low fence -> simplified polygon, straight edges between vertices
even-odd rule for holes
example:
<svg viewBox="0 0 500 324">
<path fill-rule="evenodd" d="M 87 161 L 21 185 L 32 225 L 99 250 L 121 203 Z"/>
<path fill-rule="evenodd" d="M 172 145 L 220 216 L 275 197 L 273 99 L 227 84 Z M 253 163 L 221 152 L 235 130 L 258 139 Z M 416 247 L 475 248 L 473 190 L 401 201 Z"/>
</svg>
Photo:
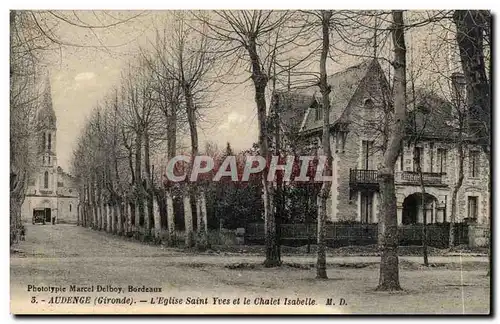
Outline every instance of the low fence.
<svg viewBox="0 0 500 324">
<path fill-rule="evenodd" d="M 366 245 L 377 244 L 378 240 L 378 224 L 364 224 L 356 223 L 352 224 L 334 223 L 325 226 L 325 235 L 327 246 L 338 247 L 353 245 Z M 282 224 L 279 229 L 281 242 L 283 245 L 298 246 L 316 242 L 317 228 L 317 224 L 312 223 L 310 224 Z M 440 248 L 448 247 L 449 243 L 450 223 L 436 223 L 427 225 L 427 242 L 429 246 Z M 421 245 L 423 236 L 423 224 L 414 224 L 412 225 L 404 225 L 398 227 L 399 233 L 399 241 L 400 245 Z M 255 223 L 247 225 L 245 232 L 245 244 L 263 244 L 265 239 L 265 229 L 263 223 Z M 455 244 L 457 245 L 469 243 L 468 225 L 464 223 L 454 224 Z"/>
</svg>

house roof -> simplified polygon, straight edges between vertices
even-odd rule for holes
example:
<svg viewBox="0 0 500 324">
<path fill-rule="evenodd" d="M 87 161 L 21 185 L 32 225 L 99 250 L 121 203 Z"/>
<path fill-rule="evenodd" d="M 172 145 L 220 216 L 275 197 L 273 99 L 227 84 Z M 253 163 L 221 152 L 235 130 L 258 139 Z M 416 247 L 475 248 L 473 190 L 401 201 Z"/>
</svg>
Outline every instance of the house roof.
<svg viewBox="0 0 500 324">
<path fill-rule="evenodd" d="M 299 132 L 304 117 L 308 109 L 312 104 L 315 99 L 311 96 L 306 94 L 295 92 L 290 93 L 286 92 L 277 92 L 273 99 L 272 112 L 278 107 L 279 118 L 281 127 L 287 135 L 295 134 Z"/>
<path fill-rule="evenodd" d="M 408 93 L 408 118 L 406 134 L 411 136 L 417 133 L 424 137 L 439 138 L 453 137 L 456 133 L 456 128 L 452 123 L 452 106 L 450 102 L 442 97 L 430 91 L 423 89 L 417 89 L 415 93 L 415 105 L 410 93 Z M 310 86 L 310 87 L 292 92 L 278 92 L 274 100 L 278 99 L 278 105 L 272 105 L 273 109 L 279 105 L 280 121 L 285 132 L 294 133 L 316 131 L 322 129 L 322 119 L 316 120 L 313 108 L 309 110 L 315 101 L 321 102 L 321 95 L 318 86 Z M 330 100 L 331 104 L 330 121 L 332 125 L 338 122 L 349 122 L 349 104 L 365 77 L 374 73 L 380 73 L 385 78 L 379 62 L 375 59 L 370 59 L 329 76 L 328 81 L 331 87 Z"/>
<path fill-rule="evenodd" d="M 413 103 L 412 95 L 408 93 L 408 110 L 406 134 L 409 136 L 417 136 L 431 138 L 453 138 L 457 133 L 457 128 L 453 126 L 453 119 L 452 106 L 451 102 L 428 90 L 420 88 L 415 90 L 415 98 Z"/>
<path fill-rule="evenodd" d="M 346 110 L 360 83 L 364 79 L 371 67 L 379 65 L 378 61 L 374 59 L 366 60 L 359 64 L 333 74 L 328 77 L 328 82 L 331 87 L 330 98 L 331 105 L 330 114 L 330 123 L 332 124 L 344 117 Z M 305 110 L 304 116 L 301 120 L 302 125 L 298 130 L 302 132 L 316 130 L 322 128 L 322 120 L 315 120 L 315 114 L 310 113 L 309 107 L 314 100 L 321 101 L 321 95 L 318 86 L 312 86 L 297 92 L 303 97 L 301 103 L 309 102 L 309 106 Z"/>
</svg>

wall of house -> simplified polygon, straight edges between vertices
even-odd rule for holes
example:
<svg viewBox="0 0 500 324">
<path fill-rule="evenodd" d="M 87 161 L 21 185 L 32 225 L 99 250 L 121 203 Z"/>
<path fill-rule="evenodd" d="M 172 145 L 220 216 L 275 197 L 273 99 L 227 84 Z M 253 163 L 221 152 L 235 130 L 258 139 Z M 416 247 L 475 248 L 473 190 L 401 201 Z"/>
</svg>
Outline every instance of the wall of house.
<svg viewBox="0 0 500 324">
<path fill-rule="evenodd" d="M 381 93 L 379 74 L 371 72 L 368 75 L 359 86 L 346 109 L 346 115 L 350 118 L 349 131 L 346 137 L 344 147 L 336 147 L 336 144 L 342 142 L 334 140 L 335 134 L 332 138 L 332 151 L 334 154 L 334 166 L 336 170 L 336 190 L 333 190 L 336 195 L 333 200 L 334 204 L 332 207 L 335 221 L 361 221 L 361 192 L 356 192 L 350 195 L 350 188 L 349 184 L 350 170 L 356 168 L 361 169 L 363 164 L 362 149 L 362 140 L 371 141 L 375 139 L 374 147 L 373 151 L 370 155 L 370 163 L 369 168 L 375 170 L 377 169 L 382 157 L 381 151 L 376 148 L 380 146 L 380 136 L 376 136 L 379 125 L 373 122 L 380 119 L 381 108 L 385 99 Z M 372 210 L 372 218 L 371 222 L 377 222 L 379 217 L 378 213 L 379 197 L 378 193 L 373 193 Z M 366 98 L 372 100 L 373 105 L 368 109 L 365 105 Z"/>
<path fill-rule="evenodd" d="M 466 151 L 466 155 L 464 163 L 464 180 L 461 188 L 458 194 L 458 217 L 461 219 L 468 217 L 468 210 L 467 205 L 469 196 L 474 196 L 478 197 L 478 223 L 483 224 L 489 224 L 490 218 L 490 193 L 489 189 L 490 181 L 490 170 L 487 156 L 484 152 L 480 151 L 479 158 L 479 175 L 473 178 L 470 174 L 470 157 L 469 153 L 470 149 L 479 150 L 479 147 L 472 146 Z M 455 174 L 458 178 L 458 160 L 454 163 L 450 163 L 451 174 Z M 454 156 L 459 156 L 455 152 Z"/>
<path fill-rule="evenodd" d="M 355 197 L 350 197 L 349 175 L 350 169 L 357 163 L 358 155 L 358 143 L 357 136 L 353 136 L 349 134 L 346 138 L 344 149 L 334 144 L 332 150 L 335 156 L 334 162 L 334 166 L 336 169 L 336 188 L 334 188 L 336 205 L 331 206 L 335 210 L 331 212 L 334 216 L 331 221 L 352 221 L 357 219 L 357 202 Z"/>
<path fill-rule="evenodd" d="M 455 221 L 459 222 L 468 216 L 468 196 L 474 196 L 478 197 L 478 223 L 488 223 L 490 216 L 490 195 L 488 186 L 490 175 L 487 157 L 485 153 L 481 151 L 479 158 L 479 175 L 473 179 L 470 175 L 469 161 L 469 150 L 479 150 L 479 147 L 470 144 L 466 150 L 466 154 L 464 162 L 464 179 L 457 197 L 457 217 Z M 426 192 L 436 197 L 438 205 L 437 216 L 437 221 L 442 222 L 443 220 L 450 221 L 451 217 L 452 193 L 454 187 L 458 179 L 458 168 L 459 156 L 458 151 L 453 143 L 433 140 L 433 145 L 432 172 L 439 172 L 437 161 L 437 152 L 438 148 L 443 148 L 447 149 L 446 163 L 443 170 L 442 183 L 446 186 L 431 186 L 429 185 L 425 187 Z M 410 195 L 422 191 L 419 185 L 401 185 L 398 175 L 402 173 L 401 169 L 400 158 L 396 165 L 396 181 L 398 212 L 400 214 L 402 210 L 404 199 Z M 403 167 L 404 171 L 415 171 L 413 165 L 413 155 L 414 145 L 409 145 L 405 141 L 404 148 L 404 163 Z M 417 143 L 424 149 L 423 168 L 423 172 L 431 172 L 431 141 Z"/>
<path fill-rule="evenodd" d="M 334 161 L 335 179 L 332 185 L 332 221 L 360 220 L 361 202 L 361 195 L 358 191 L 351 198 L 349 192 L 349 169 L 362 168 L 362 140 L 375 140 L 375 148 L 369 168 L 377 169 L 382 159 L 382 151 L 375 149 L 382 143 L 378 125 L 369 124 L 376 119 L 380 111 L 376 106 L 382 103 L 383 98 L 375 74 L 364 81 L 359 87 L 347 108 L 350 122 L 349 130 L 343 150 L 336 145 L 335 135 L 332 136 L 332 151 L 334 155 Z M 423 147 L 424 152 L 422 172 L 439 172 L 437 161 L 437 150 L 442 147 L 447 149 L 446 163 L 443 172 L 442 181 L 445 186 L 426 186 L 426 192 L 436 198 L 434 210 L 434 220 L 438 222 L 449 221 L 451 217 L 451 196 L 453 188 L 458 178 L 458 153 L 454 144 L 446 141 L 420 141 L 417 145 Z M 478 224 L 488 223 L 490 217 L 489 168 L 486 154 L 481 151 L 479 159 L 480 167 L 480 174 L 475 178 L 471 178 L 469 172 L 469 149 L 479 150 L 479 147 L 470 146 L 466 150 L 466 157 L 464 163 L 464 182 L 458 194 L 458 211 L 456 221 L 461 221 L 468 216 L 468 196 L 478 196 Z M 404 142 L 403 166 L 399 157 L 395 166 L 396 186 L 399 225 L 402 223 L 403 200 L 411 194 L 422 192 L 418 184 L 413 185 L 403 184 L 401 178 L 402 172 L 415 171 L 413 160 L 414 145 Z M 375 193 L 373 201 L 372 222 L 377 222 L 379 218 L 379 194 Z M 375 109 L 367 110 L 364 105 L 365 98 L 374 98 Z M 432 159 L 430 152 L 432 147 Z"/>
</svg>

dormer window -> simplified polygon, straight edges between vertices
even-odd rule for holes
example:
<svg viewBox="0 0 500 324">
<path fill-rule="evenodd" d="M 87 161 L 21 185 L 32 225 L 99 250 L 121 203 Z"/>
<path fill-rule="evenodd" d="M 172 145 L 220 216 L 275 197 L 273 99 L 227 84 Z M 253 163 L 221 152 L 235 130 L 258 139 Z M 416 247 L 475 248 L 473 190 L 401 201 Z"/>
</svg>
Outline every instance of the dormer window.
<svg viewBox="0 0 500 324">
<path fill-rule="evenodd" d="M 323 108 L 321 104 L 316 100 L 314 100 L 310 108 L 314 109 L 315 113 L 315 121 L 318 121 L 322 119 L 323 117 Z"/>
<path fill-rule="evenodd" d="M 364 108 L 366 109 L 370 109 L 370 110 L 374 108 L 374 104 L 373 99 L 369 98 L 366 98 L 364 101 Z"/>
<path fill-rule="evenodd" d="M 316 113 L 315 118 L 316 121 L 322 120 L 323 116 L 323 110 L 322 106 L 318 105 L 316 109 Z"/>
</svg>

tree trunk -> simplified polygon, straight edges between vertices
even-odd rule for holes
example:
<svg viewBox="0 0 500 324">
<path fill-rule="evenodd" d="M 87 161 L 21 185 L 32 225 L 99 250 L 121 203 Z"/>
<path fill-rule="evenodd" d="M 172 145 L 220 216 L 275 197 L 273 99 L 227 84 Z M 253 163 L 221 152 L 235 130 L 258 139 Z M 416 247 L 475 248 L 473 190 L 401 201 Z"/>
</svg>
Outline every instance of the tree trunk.
<svg viewBox="0 0 500 324">
<path fill-rule="evenodd" d="M 123 202 L 119 202 L 118 205 L 118 227 L 117 232 L 119 235 L 123 235 L 124 231 L 124 217 L 125 213 L 124 206 Z"/>
<path fill-rule="evenodd" d="M 135 212 L 135 231 L 138 231 L 141 226 L 141 222 L 144 218 L 144 205 L 143 196 L 142 175 L 141 160 L 142 160 L 141 156 L 142 146 L 142 135 L 139 131 L 136 135 L 135 158 L 135 191 L 136 195 Z"/>
<path fill-rule="evenodd" d="M 332 11 L 322 11 L 322 49 L 320 61 L 320 83 L 319 85 L 322 96 L 323 116 L 322 141 L 321 149 L 322 153 L 326 158 L 325 172 L 325 176 L 331 177 L 332 173 L 332 157 L 330 143 L 329 119 L 330 111 L 330 100 L 329 95 L 331 91 L 331 87 L 328 83 L 327 76 L 326 62 L 328 57 L 330 40 L 329 38 L 330 26 L 330 20 L 332 15 Z M 325 227 L 327 216 L 327 201 L 330 194 L 331 182 L 324 179 L 321 188 L 318 201 L 317 242 L 318 245 L 317 256 L 316 278 L 321 279 L 327 279 L 326 264 L 326 256 Z"/>
<path fill-rule="evenodd" d="M 183 87 L 184 95 L 186 99 L 186 105 L 189 128 L 190 128 L 191 142 L 191 152 L 193 161 L 199 152 L 198 145 L 198 136 L 196 123 L 195 104 L 194 106 L 193 96 L 191 92 L 190 84 L 185 83 Z M 201 197 L 203 194 L 203 190 L 197 181 L 193 183 L 193 190 L 195 194 L 197 213 L 196 212 L 197 222 L 197 236 L 198 238 L 196 243 L 198 250 L 206 250 L 208 242 L 206 227 L 205 228 L 203 217 L 201 217 L 202 201 Z M 192 163 L 190 169 L 191 171 L 193 168 Z"/>
<path fill-rule="evenodd" d="M 110 204 L 108 202 L 106 205 L 106 210 L 107 228 L 107 232 L 110 233 L 112 232 L 112 209 Z"/>
<path fill-rule="evenodd" d="M 393 20 L 392 35 L 394 50 L 394 74 L 393 85 L 394 117 L 387 143 L 387 147 L 384 153 L 381 167 L 379 169 L 379 174 L 380 196 L 381 200 L 380 207 L 379 232 L 379 244 L 381 251 L 381 257 L 379 283 L 377 290 L 382 290 L 389 291 L 401 289 L 399 281 L 398 242 L 397 202 L 395 193 L 394 174 L 394 169 L 396 161 L 402 146 L 403 134 L 406 118 L 406 53 L 403 11 L 399 10 L 392 11 Z"/>
<path fill-rule="evenodd" d="M 150 145 L 149 136 L 147 130 L 144 133 L 144 162 L 145 172 L 146 182 L 145 180 L 146 186 L 145 190 L 146 194 L 146 204 L 148 217 L 145 218 L 145 224 L 146 230 L 149 234 L 154 224 L 154 221 L 153 192 L 150 161 Z"/>
<path fill-rule="evenodd" d="M 455 236 L 454 225 L 456 221 L 457 209 L 457 200 L 458 192 L 462 185 L 464 177 L 464 157 L 465 159 L 464 152 L 464 148 L 461 140 L 457 144 L 458 156 L 458 178 L 452 191 L 451 200 L 451 213 L 450 218 L 449 241 L 449 248 L 451 249 L 455 244 Z"/>
<path fill-rule="evenodd" d="M 491 15 L 485 11 L 473 10 L 456 10 L 453 17 L 457 29 L 456 38 L 460 53 L 461 63 L 466 81 L 466 88 L 467 108 L 470 116 L 469 125 L 469 129 L 476 138 L 480 140 L 482 144 L 487 144 L 490 136 L 491 125 L 490 86 L 487 78 L 483 45 L 485 29 L 492 25 L 487 20 L 491 19 Z"/>
<path fill-rule="evenodd" d="M 316 279 L 327 279 L 326 264 L 326 249 L 325 234 L 326 212 L 326 200 L 323 195 L 326 191 L 327 185 L 323 182 L 320 195 L 318 195 L 318 207 L 317 230 L 317 252 Z"/>
<path fill-rule="evenodd" d="M 258 54 L 255 34 L 251 34 L 248 41 L 247 49 L 251 62 L 252 75 L 251 77 L 254 85 L 255 93 L 255 100 L 257 108 L 258 123 L 259 129 L 259 148 L 261 156 L 270 161 L 269 146 L 269 131 L 267 125 L 267 114 L 265 92 L 269 79 L 261 67 L 261 61 Z M 266 258 L 263 264 L 267 267 L 275 267 L 281 265 L 281 261 L 279 253 L 278 237 L 276 230 L 276 219 L 274 201 L 274 188 L 267 180 L 269 169 L 267 164 L 261 173 L 263 189 L 265 229 L 266 251 Z"/>
<path fill-rule="evenodd" d="M 208 234 L 206 220 L 206 202 L 205 191 L 203 187 L 200 186 L 197 188 L 198 194 L 196 198 L 197 218 L 198 222 L 197 227 L 198 238 L 197 245 L 198 250 L 206 250 L 208 247 Z"/>
<path fill-rule="evenodd" d="M 167 221 L 169 246 L 174 246 L 176 241 L 175 238 L 175 219 L 173 201 L 172 194 L 170 188 L 166 188 L 165 191 L 165 195 L 167 211 Z"/>
<path fill-rule="evenodd" d="M 264 191 L 263 196 L 264 203 L 265 223 L 266 254 L 266 259 L 264 262 L 264 267 L 275 267 L 281 265 L 281 262 L 279 252 L 278 237 L 276 231 L 276 225 L 275 212 L 274 199 L 269 198 L 274 196 L 274 189 L 272 185 L 267 181 L 267 175 L 265 178 L 263 175 L 263 187 Z"/>
<path fill-rule="evenodd" d="M 177 113 L 177 104 L 172 103 L 168 110 L 169 113 L 167 117 L 167 154 L 168 160 L 172 158 L 176 155 Z M 176 242 L 175 233 L 175 216 L 172 193 L 171 188 L 167 185 L 165 188 L 165 202 L 167 215 L 168 245 L 170 246 L 174 246 Z"/>
<path fill-rule="evenodd" d="M 154 236 L 156 239 L 160 239 L 161 237 L 161 226 L 160 207 L 158 201 L 156 197 L 153 197 L 153 208 L 154 232 Z"/>
<path fill-rule="evenodd" d="M 103 200 L 102 199 L 100 207 L 101 211 L 101 225 L 102 230 L 107 231 L 107 225 L 108 223 L 106 211 L 106 204 L 104 201 L 104 197 Z"/>
<path fill-rule="evenodd" d="M 126 233 L 127 235 L 132 232 L 132 219 L 134 215 L 133 214 L 132 208 L 130 202 L 129 203 L 128 199 L 124 199 L 125 203 L 125 207 L 127 211 L 126 216 L 126 220 L 127 224 L 126 229 Z"/>
<path fill-rule="evenodd" d="M 423 178 L 422 169 L 420 161 L 421 161 L 420 156 L 414 153 L 414 162 L 417 166 L 417 171 L 419 175 L 419 179 L 421 191 L 421 206 L 423 218 L 422 239 L 423 256 L 424 262 L 424 266 L 429 267 L 428 259 L 427 236 L 427 216 L 425 210 L 425 200 L 426 192 Z M 414 152 L 416 152 L 416 146 L 414 146 Z"/>
<path fill-rule="evenodd" d="M 183 193 L 184 216 L 185 226 L 185 248 L 189 248 L 193 247 L 193 217 L 192 213 L 191 200 L 189 190 L 185 189 Z"/>
</svg>

